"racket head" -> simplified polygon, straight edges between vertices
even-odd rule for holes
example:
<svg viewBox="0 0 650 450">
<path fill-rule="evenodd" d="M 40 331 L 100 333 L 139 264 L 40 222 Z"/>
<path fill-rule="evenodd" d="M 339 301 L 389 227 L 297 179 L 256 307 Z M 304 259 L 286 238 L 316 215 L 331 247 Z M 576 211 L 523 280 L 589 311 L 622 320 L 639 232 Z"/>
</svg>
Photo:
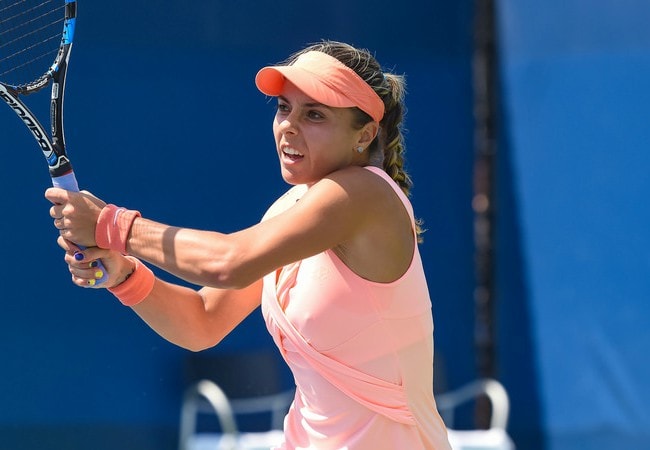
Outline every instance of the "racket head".
<svg viewBox="0 0 650 450">
<path fill-rule="evenodd" d="M 0 0 L 0 82 L 19 94 L 28 94 L 36 92 L 48 85 L 50 81 L 58 76 L 62 65 L 67 64 L 70 48 L 73 42 L 76 19 L 76 1 L 62 0 Z"/>
</svg>

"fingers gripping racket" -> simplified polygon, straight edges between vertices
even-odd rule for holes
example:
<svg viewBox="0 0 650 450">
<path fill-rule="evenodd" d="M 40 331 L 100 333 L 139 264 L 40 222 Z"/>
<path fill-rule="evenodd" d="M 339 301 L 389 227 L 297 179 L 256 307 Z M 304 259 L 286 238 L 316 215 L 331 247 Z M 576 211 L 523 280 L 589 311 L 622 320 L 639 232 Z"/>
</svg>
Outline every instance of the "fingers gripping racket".
<svg viewBox="0 0 650 450">
<path fill-rule="evenodd" d="M 66 76 L 76 23 L 76 1 L 64 0 L 0 0 L 0 96 L 18 116 L 34 136 L 47 162 L 53 185 L 71 191 L 79 192 L 78 184 L 66 151 L 63 126 L 63 107 Z M 52 84 L 50 108 L 51 136 L 47 133 L 41 124 L 20 97 L 37 92 Z M 104 276 L 97 283 L 104 282 L 108 274 L 101 266 Z"/>
</svg>

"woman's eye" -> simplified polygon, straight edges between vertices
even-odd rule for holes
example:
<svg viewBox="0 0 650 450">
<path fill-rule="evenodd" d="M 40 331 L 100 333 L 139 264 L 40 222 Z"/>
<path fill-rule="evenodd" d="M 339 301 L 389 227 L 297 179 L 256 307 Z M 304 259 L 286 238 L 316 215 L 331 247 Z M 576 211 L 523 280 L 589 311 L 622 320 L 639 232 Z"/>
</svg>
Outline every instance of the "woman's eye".
<svg viewBox="0 0 650 450">
<path fill-rule="evenodd" d="M 307 114 L 310 119 L 319 120 L 323 119 L 324 117 L 325 116 L 318 111 L 311 111 Z"/>
<path fill-rule="evenodd" d="M 278 103 L 277 107 L 277 111 L 280 112 L 288 112 L 289 110 L 289 106 L 283 103 Z"/>
</svg>

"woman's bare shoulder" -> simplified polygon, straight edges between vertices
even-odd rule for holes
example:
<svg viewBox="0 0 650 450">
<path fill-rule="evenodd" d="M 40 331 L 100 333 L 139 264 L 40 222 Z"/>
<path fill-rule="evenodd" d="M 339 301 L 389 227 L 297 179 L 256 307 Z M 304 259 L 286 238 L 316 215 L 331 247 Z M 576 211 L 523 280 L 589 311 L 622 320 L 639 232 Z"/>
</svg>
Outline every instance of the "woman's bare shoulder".
<svg viewBox="0 0 650 450">
<path fill-rule="evenodd" d="M 262 221 L 267 220 L 285 211 L 293 205 L 305 194 L 308 189 L 306 185 L 297 185 L 290 188 L 271 205 L 263 216 Z"/>
</svg>

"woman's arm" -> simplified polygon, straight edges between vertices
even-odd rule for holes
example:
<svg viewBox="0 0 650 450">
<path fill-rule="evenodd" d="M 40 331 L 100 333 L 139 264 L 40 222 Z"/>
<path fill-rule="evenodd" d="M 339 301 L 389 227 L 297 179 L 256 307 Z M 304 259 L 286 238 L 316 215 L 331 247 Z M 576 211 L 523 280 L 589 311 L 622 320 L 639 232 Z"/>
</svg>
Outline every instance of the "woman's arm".
<svg viewBox="0 0 650 450">
<path fill-rule="evenodd" d="M 215 346 L 252 312 L 260 305 L 263 281 L 259 280 L 242 289 L 230 290 L 211 288 L 204 288 L 198 291 L 156 279 L 153 289 L 147 298 L 132 308 L 152 329 L 165 339 L 188 350 L 199 351 Z"/>
<path fill-rule="evenodd" d="M 350 167 L 331 174 L 311 187 L 299 200 L 280 213 L 252 227 L 230 234 L 174 227 L 140 217 L 136 218 L 128 232 L 126 247 L 128 253 L 151 263 L 191 283 L 223 289 L 242 289 L 281 266 L 342 245 L 354 250 L 371 266 L 380 266 L 375 255 L 390 241 L 398 225 L 395 205 L 399 203 L 390 187 L 377 176 L 360 167 Z M 45 194 L 55 205 L 51 214 L 64 218 L 64 229 L 60 233 L 67 239 L 88 246 L 95 246 L 94 232 L 98 216 L 104 203 L 86 193 L 74 193 L 52 188 Z M 395 257 L 380 255 L 388 265 Z M 407 219 L 403 228 L 410 234 L 410 226 Z"/>
<path fill-rule="evenodd" d="M 262 280 L 257 281 L 241 289 L 231 290 L 204 288 L 198 291 L 190 288 L 172 284 L 156 278 L 153 283 L 153 288 L 143 300 L 131 307 L 155 331 L 170 342 L 190 350 L 199 351 L 216 345 L 261 303 Z M 108 273 L 108 280 L 101 287 L 111 288 L 121 285 L 131 276 L 134 269 L 133 261 L 117 252 L 94 247 L 83 250 L 84 258 L 80 261 L 75 258 L 79 248 L 59 236 L 58 243 L 66 251 L 65 260 L 69 267 L 74 283 L 85 288 L 92 285 L 88 282 L 102 276 L 96 273 L 98 269 L 88 262 L 101 258 Z"/>
<path fill-rule="evenodd" d="M 348 168 L 335 173 L 313 185 L 300 199 L 288 205 L 279 213 L 253 226 L 234 233 L 228 234 L 167 226 L 144 218 L 136 218 L 131 228 L 126 247 L 128 253 L 152 263 L 193 283 L 222 288 L 240 288 L 289 263 L 306 258 L 354 239 L 371 228 L 391 220 L 390 216 L 376 199 L 382 196 L 376 187 L 390 189 L 386 183 L 375 175 L 361 168 Z"/>
</svg>

